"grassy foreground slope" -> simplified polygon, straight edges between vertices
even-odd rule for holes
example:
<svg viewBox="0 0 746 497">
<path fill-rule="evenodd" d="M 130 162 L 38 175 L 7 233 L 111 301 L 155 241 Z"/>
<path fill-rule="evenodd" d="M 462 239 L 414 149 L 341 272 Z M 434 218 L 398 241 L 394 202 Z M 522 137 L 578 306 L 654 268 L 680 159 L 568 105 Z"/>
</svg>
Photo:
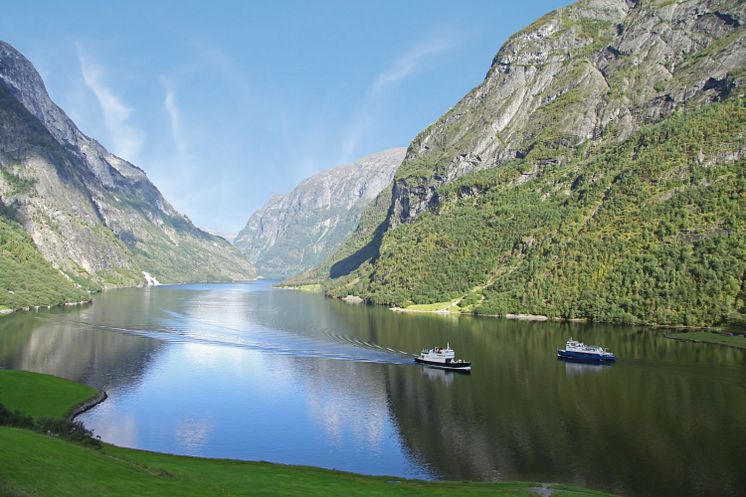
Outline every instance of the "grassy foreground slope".
<svg viewBox="0 0 746 497">
<path fill-rule="evenodd" d="M 62 418 L 68 415 L 75 406 L 97 396 L 97 390 L 91 387 L 52 376 L 23 371 L 9 370 L 0 370 L 0 402 L 12 411 L 19 411 L 34 418 L 46 417 L 51 418 Z"/>
<path fill-rule="evenodd" d="M 746 99 L 733 98 L 687 113 L 675 114 L 656 125 L 644 127 L 623 142 L 577 147 L 566 160 L 535 170 L 529 158 L 464 176 L 438 189 L 439 206 L 437 212 L 423 214 L 415 221 L 384 233 L 374 265 L 364 264 L 349 275 L 325 283 L 331 295 L 355 294 L 377 303 L 401 306 L 458 300 L 460 309 L 488 314 L 527 313 L 566 318 L 584 317 L 599 321 L 700 326 L 744 323 L 746 260 L 746 163 L 742 157 L 746 148 Z"/>
<path fill-rule="evenodd" d="M 371 477 L 316 468 L 289 466 L 268 463 L 192 458 L 125 449 L 107 445 L 98 450 L 19 428 L 0 427 L 0 495 L 12 497 L 71 496 L 200 496 L 359 496 L 451 496 L 474 495 L 511 497 L 536 496 L 535 483 L 497 483 L 429 482 L 381 477 Z M 33 400 L 25 399 L 25 405 L 32 409 L 23 414 L 35 412 L 67 412 L 79 402 L 80 386 L 57 378 L 29 373 L 1 373 L 0 403 L 19 403 L 6 397 L 7 392 L 26 391 Z M 64 391 L 70 392 L 67 405 L 42 408 L 50 388 L 66 384 Z M 556 497 L 609 496 L 599 492 L 554 485 L 551 494 Z"/>
</svg>

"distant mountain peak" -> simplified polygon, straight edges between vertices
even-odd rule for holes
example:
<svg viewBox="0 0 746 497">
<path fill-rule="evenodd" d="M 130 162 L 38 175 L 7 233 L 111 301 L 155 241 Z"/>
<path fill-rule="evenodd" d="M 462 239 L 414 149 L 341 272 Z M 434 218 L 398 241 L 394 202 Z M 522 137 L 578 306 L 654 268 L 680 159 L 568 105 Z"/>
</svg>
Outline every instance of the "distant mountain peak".
<svg viewBox="0 0 746 497">
<path fill-rule="evenodd" d="M 284 277 L 304 271 L 327 257 L 354 227 L 361 212 L 382 190 L 390 185 L 394 172 L 403 159 L 406 149 L 396 148 L 368 155 L 348 164 L 344 164 L 323 170 L 303 180 L 290 193 L 273 195 L 266 204 L 252 215 L 244 228 L 236 237 L 235 245 L 252 260 L 261 275 L 273 277 L 280 276 Z"/>
</svg>

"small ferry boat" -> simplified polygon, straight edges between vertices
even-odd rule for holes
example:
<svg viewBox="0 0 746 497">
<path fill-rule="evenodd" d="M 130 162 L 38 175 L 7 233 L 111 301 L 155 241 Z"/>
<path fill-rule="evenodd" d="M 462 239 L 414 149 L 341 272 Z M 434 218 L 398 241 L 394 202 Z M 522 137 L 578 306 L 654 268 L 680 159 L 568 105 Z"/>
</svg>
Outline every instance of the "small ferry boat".
<svg viewBox="0 0 746 497">
<path fill-rule="evenodd" d="M 415 362 L 438 368 L 453 370 L 466 372 L 470 372 L 471 366 L 471 362 L 467 362 L 462 360 L 456 360 L 454 351 L 448 343 L 446 348 L 438 347 L 430 349 L 423 349 L 418 357 L 415 357 Z"/>
<path fill-rule="evenodd" d="M 614 362 L 616 359 L 615 355 L 606 349 L 599 346 L 586 345 L 579 341 L 573 340 L 571 337 L 566 344 L 566 349 L 557 349 L 557 357 L 561 359 L 577 361 L 581 362 L 598 363 Z"/>
</svg>

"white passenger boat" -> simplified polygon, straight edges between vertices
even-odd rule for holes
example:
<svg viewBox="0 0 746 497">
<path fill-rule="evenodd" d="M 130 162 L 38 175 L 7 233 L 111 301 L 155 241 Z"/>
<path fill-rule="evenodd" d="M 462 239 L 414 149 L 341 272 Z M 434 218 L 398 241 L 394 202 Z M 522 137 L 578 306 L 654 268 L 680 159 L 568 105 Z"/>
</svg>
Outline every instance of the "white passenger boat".
<svg viewBox="0 0 746 497">
<path fill-rule="evenodd" d="M 471 370 L 471 362 L 460 360 L 456 360 L 454 350 L 450 348 L 450 344 L 447 344 L 446 348 L 438 347 L 430 349 L 423 349 L 418 357 L 415 357 L 415 362 L 439 368 L 467 372 Z"/>
</svg>

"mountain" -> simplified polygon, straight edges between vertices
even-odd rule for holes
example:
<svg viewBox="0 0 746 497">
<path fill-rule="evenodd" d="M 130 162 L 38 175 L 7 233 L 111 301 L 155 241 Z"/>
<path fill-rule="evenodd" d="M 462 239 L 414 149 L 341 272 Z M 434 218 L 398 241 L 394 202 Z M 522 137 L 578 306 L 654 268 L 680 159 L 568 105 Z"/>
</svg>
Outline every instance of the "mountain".
<svg viewBox="0 0 746 497">
<path fill-rule="evenodd" d="M 164 282 L 246 279 L 255 275 L 250 263 L 221 238 L 213 236 L 195 227 L 189 219 L 171 207 L 141 169 L 110 153 L 96 141 L 83 134 L 62 110 L 52 102 L 39 75 L 31 63 L 9 44 L 0 41 L 0 200 L 2 211 L 2 226 L 18 240 L 14 250 L 6 250 L 0 260 L 4 268 L 15 267 L 12 278 L 6 270 L 0 282 L 0 305 L 11 307 L 36 303 L 51 303 L 47 297 L 35 302 L 33 296 L 39 289 L 30 291 L 25 299 L 7 298 L 2 293 L 35 285 L 36 278 L 29 274 L 22 274 L 24 257 L 38 250 L 46 262 L 44 272 L 72 293 L 107 286 L 144 284 L 144 271 Z"/>
<path fill-rule="evenodd" d="M 292 192 L 273 196 L 265 206 L 255 212 L 235 240 L 236 247 L 250 258 L 260 275 L 271 277 L 284 277 L 304 271 L 318 264 L 329 256 L 355 227 L 364 208 L 392 181 L 395 169 L 401 164 L 405 152 L 405 148 L 397 148 L 365 156 L 353 163 L 330 168 L 302 181 Z"/>
<path fill-rule="evenodd" d="M 211 234 L 223 238 L 232 244 L 238 235 L 238 232 L 234 231 L 229 231 L 217 230 L 202 228 L 206 231 Z"/>
<path fill-rule="evenodd" d="M 746 2 L 733 0 L 635 1 L 625 0 L 585 0 L 550 13 L 508 39 L 496 55 L 483 82 L 412 141 L 393 182 L 362 215 L 355 232 L 328 261 L 299 279 L 307 282 L 322 279 L 329 295 L 355 294 L 375 303 L 400 306 L 430 304 L 488 314 L 526 313 L 607 321 L 698 326 L 742 322 L 746 311 L 746 241 L 745 162 Z"/>
</svg>

